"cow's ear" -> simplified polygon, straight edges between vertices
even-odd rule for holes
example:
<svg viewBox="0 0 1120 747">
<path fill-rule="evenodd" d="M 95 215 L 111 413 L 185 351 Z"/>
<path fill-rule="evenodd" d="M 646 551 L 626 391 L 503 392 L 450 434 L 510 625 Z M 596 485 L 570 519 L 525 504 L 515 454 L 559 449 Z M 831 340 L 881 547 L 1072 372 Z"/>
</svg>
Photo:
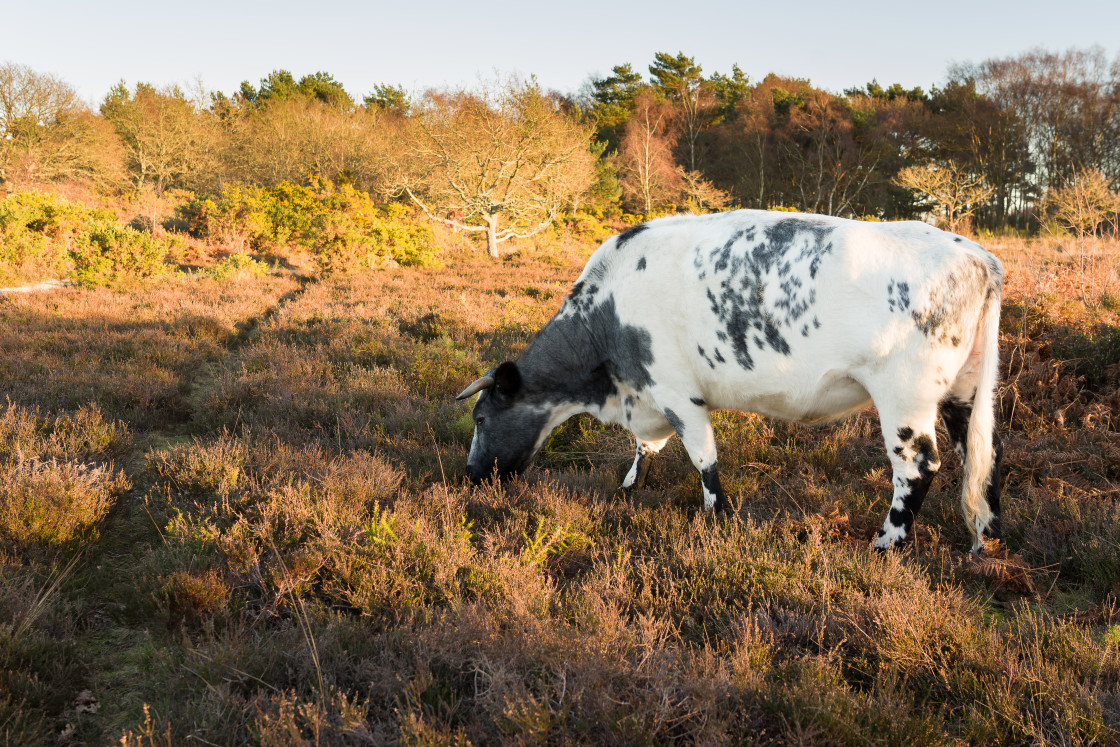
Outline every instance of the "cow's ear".
<svg viewBox="0 0 1120 747">
<path fill-rule="evenodd" d="M 517 366 L 515 363 L 507 361 L 502 363 L 495 369 L 493 377 L 496 389 L 503 395 L 511 396 L 517 393 L 521 387 L 522 382 L 521 375 Z"/>
</svg>

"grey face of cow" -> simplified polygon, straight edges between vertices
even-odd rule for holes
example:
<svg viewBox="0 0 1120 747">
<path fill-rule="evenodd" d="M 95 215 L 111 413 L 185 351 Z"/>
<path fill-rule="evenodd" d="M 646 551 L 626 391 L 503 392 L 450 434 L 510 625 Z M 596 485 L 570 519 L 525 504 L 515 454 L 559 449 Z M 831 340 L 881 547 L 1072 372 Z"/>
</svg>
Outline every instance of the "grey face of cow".
<svg viewBox="0 0 1120 747">
<path fill-rule="evenodd" d="M 527 392 L 516 364 L 506 361 L 469 387 L 458 398 L 464 398 L 477 391 L 481 392 L 473 410 L 475 429 L 467 464 L 467 474 L 476 486 L 496 473 L 503 480 L 517 474 L 526 467 L 534 454 L 548 420 L 549 408 L 534 404 L 532 395 Z"/>
</svg>

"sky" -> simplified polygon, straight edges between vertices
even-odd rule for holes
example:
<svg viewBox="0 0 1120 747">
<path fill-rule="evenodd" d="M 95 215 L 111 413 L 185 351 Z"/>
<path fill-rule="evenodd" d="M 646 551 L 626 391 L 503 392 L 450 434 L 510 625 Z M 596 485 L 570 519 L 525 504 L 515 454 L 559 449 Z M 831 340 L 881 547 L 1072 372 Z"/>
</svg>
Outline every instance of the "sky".
<svg viewBox="0 0 1120 747">
<path fill-rule="evenodd" d="M 574 94 L 592 77 L 605 77 L 615 65 L 628 63 L 645 75 L 656 51 L 692 55 L 706 74 L 725 73 L 736 63 L 754 81 L 770 73 L 810 79 L 815 85 L 837 92 L 877 79 L 883 85 L 897 82 L 908 88 L 944 83 L 949 65 L 1015 55 L 1039 46 L 1054 50 L 1100 45 L 1111 60 L 1120 53 L 1120 3 L 1113 0 L 944 0 L 935 4 L 849 0 L 785 2 L 687 0 L 614 3 L 604 0 L 567 0 L 547 3 L 503 0 L 386 2 L 198 0 L 170 3 L 147 0 L 0 0 L 0 62 L 19 63 L 66 80 L 94 107 L 115 83 L 196 86 L 232 94 L 244 79 L 256 85 L 274 69 L 287 69 L 297 77 L 317 71 L 329 72 L 358 100 L 378 84 L 394 84 L 415 92 L 430 87 L 470 85 L 510 74 L 536 75 L 543 87 Z"/>
</svg>

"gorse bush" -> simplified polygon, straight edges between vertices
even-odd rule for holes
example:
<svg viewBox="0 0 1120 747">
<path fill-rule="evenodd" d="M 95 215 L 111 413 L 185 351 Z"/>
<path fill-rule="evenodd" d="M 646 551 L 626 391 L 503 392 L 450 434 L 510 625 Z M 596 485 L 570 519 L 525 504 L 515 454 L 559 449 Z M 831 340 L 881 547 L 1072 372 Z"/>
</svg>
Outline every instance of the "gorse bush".
<svg viewBox="0 0 1120 747">
<path fill-rule="evenodd" d="M 112 212 L 102 209 L 93 209 L 69 202 L 55 195 L 35 192 L 19 192 L 0 200 L 0 282 L 18 281 L 27 278 L 41 278 L 63 274 L 70 269 L 69 251 L 92 222 L 113 220 Z"/>
<path fill-rule="evenodd" d="M 178 208 L 178 214 L 194 236 L 234 247 L 239 251 L 252 250 L 263 251 L 294 247 L 309 251 L 323 272 L 338 272 L 390 263 L 415 266 L 436 265 L 438 252 L 430 226 L 426 221 L 413 218 L 408 210 L 398 205 L 383 205 L 349 184 L 335 184 L 327 180 L 313 179 L 305 186 L 283 182 L 274 187 L 230 186 L 211 196 L 195 196 Z"/>
<path fill-rule="evenodd" d="M 209 276 L 219 281 L 240 280 L 250 279 L 269 273 L 269 266 L 263 262 L 259 261 L 244 253 L 236 253 L 217 263 L 209 271 Z"/>
<path fill-rule="evenodd" d="M 0 200 L 0 281 L 21 281 L 68 274 L 82 284 L 100 284 L 128 277 L 147 277 L 166 272 L 165 262 L 173 252 L 175 239 L 160 239 L 122 224 L 110 210 L 72 203 L 56 195 L 34 192 L 20 192 Z"/>
<path fill-rule="evenodd" d="M 74 264 L 72 275 L 80 284 L 98 285 L 130 277 L 149 277 L 162 274 L 169 269 L 165 262 L 169 254 L 169 243 L 116 222 L 100 222 L 92 225 L 78 240 L 71 251 L 71 258 Z"/>
</svg>

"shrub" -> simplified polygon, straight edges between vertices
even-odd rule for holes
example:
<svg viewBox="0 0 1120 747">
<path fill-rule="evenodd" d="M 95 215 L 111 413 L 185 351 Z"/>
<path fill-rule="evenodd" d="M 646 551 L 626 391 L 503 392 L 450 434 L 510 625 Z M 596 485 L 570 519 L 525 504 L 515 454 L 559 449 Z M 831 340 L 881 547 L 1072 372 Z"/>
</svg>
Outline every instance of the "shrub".
<svg viewBox="0 0 1120 747">
<path fill-rule="evenodd" d="M 110 210 L 94 209 L 69 202 L 55 195 L 35 192 L 19 192 L 0 200 L 0 280 L 7 282 L 13 280 L 39 279 L 65 273 L 70 267 L 69 249 L 93 221 L 110 221 L 114 219 Z"/>
<path fill-rule="evenodd" d="M 246 185 L 232 185 L 209 197 L 193 196 L 176 208 L 176 214 L 183 220 L 189 233 L 195 237 L 230 246 L 239 251 L 248 248 L 253 237 L 264 234 L 268 225 L 268 218 L 261 204 L 260 189 Z"/>
<path fill-rule="evenodd" d="M 165 261 L 182 242 L 177 239 L 154 239 L 149 230 L 139 231 L 118 221 L 112 211 L 69 202 L 55 195 L 32 192 L 12 194 L 0 202 L 0 279 L 40 279 L 46 276 L 68 273 L 82 284 L 99 284 L 127 277 L 146 277 L 163 273 Z"/>
<path fill-rule="evenodd" d="M 75 460 L 108 459 L 127 453 L 132 445 L 132 436 L 124 422 L 106 419 L 95 403 L 71 412 L 64 412 L 53 417 L 43 418 L 36 407 L 27 408 L 9 403 L 0 413 L 0 454 L 12 455 L 18 461 L 24 458 Z"/>
<path fill-rule="evenodd" d="M 0 466 L 0 534 L 18 546 L 35 545 L 63 546 L 86 534 L 106 515 L 118 496 L 131 487 L 125 475 L 109 467 L 29 459 Z"/>
<path fill-rule="evenodd" d="M 338 185 L 314 178 L 307 187 L 286 182 L 267 188 L 231 186 L 210 197 L 194 197 L 178 208 L 178 214 L 194 236 L 234 247 L 239 253 L 247 248 L 260 250 L 291 246 L 309 249 L 323 273 L 338 272 L 395 262 L 402 265 L 423 266 L 437 264 L 438 251 L 428 222 L 416 219 L 401 205 L 378 205 L 370 195 L 347 184 Z"/>
<path fill-rule="evenodd" d="M 165 263 L 169 253 L 168 243 L 118 223 L 100 222 L 92 225 L 75 243 L 71 253 L 74 268 L 72 275 L 80 284 L 97 285 L 128 277 L 149 277 L 162 274 L 168 269 Z"/>
<path fill-rule="evenodd" d="M 214 265 L 209 271 L 209 275 L 216 280 L 222 281 L 251 279 L 268 274 L 269 266 L 263 262 L 259 261 L 244 253 L 238 253 L 230 256 Z"/>
<path fill-rule="evenodd" d="M 73 412 L 43 417 L 37 408 L 26 408 L 9 403 L 0 413 L 0 536 L 25 549 L 35 545 L 63 546 L 84 535 L 105 516 L 119 495 L 130 487 L 125 475 L 110 465 L 89 464 L 86 460 L 105 460 L 125 454 L 131 448 L 132 438 L 123 422 L 106 420 L 95 404 Z"/>
</svg>

